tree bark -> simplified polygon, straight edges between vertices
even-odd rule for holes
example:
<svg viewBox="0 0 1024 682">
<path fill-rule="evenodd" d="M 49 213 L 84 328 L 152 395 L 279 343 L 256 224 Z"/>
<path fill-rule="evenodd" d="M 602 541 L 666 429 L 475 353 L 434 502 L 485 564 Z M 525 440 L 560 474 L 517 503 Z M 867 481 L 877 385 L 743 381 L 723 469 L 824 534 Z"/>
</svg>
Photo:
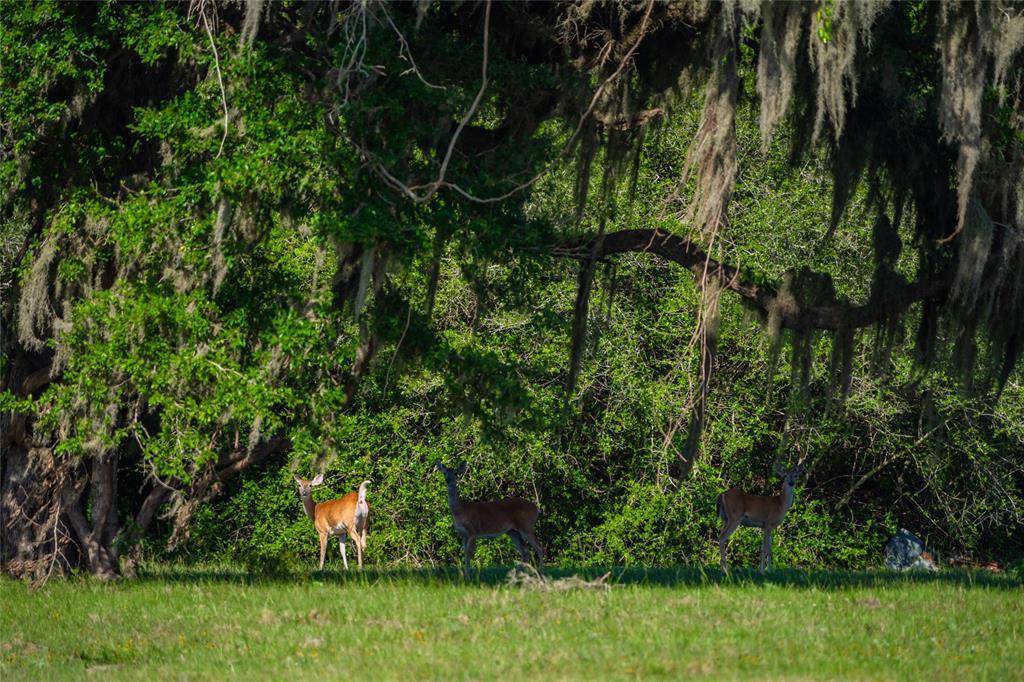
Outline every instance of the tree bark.
<svg viewBox="0 0 1024 682">
<path fill-rule="evenodd" d="M 437 233 L 434 240 L 428 278 L 428 282 L 425 306 L 425 314 L 428 324 L 432 319 L 435 302 L 437 289 L 440 277 L 440 269 L 446 238 Z"/>
<path fill-rule="evenodd" d="M 29 447 L 23 442 L 10 444 L 3 450 L 2 484 L 0 488 L 0 567 L 13 576 L 41 582 L 54 573 L 62 574 L 80 563 L 80 549 L 68 524 L 66 503 L 71 482 L 75 480 L 74 463 L 54 457 L 51 450 L 45 447 Z"/>
</svg>

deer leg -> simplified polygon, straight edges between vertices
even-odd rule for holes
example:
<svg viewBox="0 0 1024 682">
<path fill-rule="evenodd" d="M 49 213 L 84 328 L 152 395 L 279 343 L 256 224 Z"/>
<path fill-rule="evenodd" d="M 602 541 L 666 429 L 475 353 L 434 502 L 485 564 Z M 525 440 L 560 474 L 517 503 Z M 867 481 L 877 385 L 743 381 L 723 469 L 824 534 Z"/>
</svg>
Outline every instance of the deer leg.
<svg viewBox="0 0 1024 682">
<path fill-rule="evenodd" d="M 323 570 L 325 559 L 328 537 L 326 533 L 320 533 L 320 562 L 319 569 Z"/>
<path fill-rule="evenodd" d="M 465 563 L 464 570 L 465 575 L 468 579 L 470 572 L 470 564 L 475 551 L 476 537 L 466 536 L 464 539 L 464 561 Z"/>
<path fill-rule="evenodd" d="M 723 521 L 723 526 L 719 536 L 720 558 L 720 568 L 724 571 L 728 571 L 726 556 L 726 550 L 729 538 L 739 526 L 739 520 L 732 522 L 728 519 Z"/>
<path fill-rule="evenodd" d="M 518 531 L 511 529 L 507 533 L 519 553 L 523 563 L 529 563 L 529 553 L 522 536 Z"/>
<path fill-rule="evenodd" d="M 763 531 L 763 536 L 761 552 L 760 570 L 763 574 L 770 560 L 771 542 L 771 531 L 769 528 L 765 527 Z"/>
<path fill-rule="evenodd" d="M 368 524 L 367 523 L 367 516 L 361 516 L 357 514 L 354 518 L 354 523 L 352 527 L 352 535 L 355 540 L 365 548 L 366 532 Z"/>
<path fill-rule="evenodd" d="M 533 533 L 529 532 L 530 533 L 524 533 L 526 539 L 535 551 L 538 564 L 538 573 L 543 573 L 544 569 L 543 558 L 543 551 L 542 547 L 535 537 Z"/>
<path fill-rule="evenodd" d="M 349 568 L 347 561 L 346 548 L 347 537 L 347 533 L 343 532 L 339 536 L 339 545 L 343 560 L 344 569 L 347 571 Z"/>
<path fill-rule="evenodd" d="M 363 540 L 357 532 L 354 532 L 352 536 L 355 542 L 356 547 L 357 551 L 357 563 L 360 570 L 363 568 Z"/>
</svg>

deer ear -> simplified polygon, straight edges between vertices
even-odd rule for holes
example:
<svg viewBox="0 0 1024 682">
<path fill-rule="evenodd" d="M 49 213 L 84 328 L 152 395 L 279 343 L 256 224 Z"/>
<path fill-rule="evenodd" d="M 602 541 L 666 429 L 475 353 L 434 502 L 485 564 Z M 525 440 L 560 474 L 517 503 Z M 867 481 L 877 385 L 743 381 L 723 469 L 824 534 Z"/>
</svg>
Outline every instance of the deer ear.
<svg viewBox="0 0 1024 682">
<path fill-rule="evenodd" d="M 438 471 L 443 471 L 444 468 L 442 463 L 440 459 L 437 459 L 434 465 L 434 468 Z"/>
<path fill-rule="evenodd" d="M 458 476 L 462 476 L 466 472 L 467 468 L 467 464 L 464 460 L 459 464 L 456 472 Z"/>
<path fill-rule="evenodd" d="M 804 469 L 804 465 L 803 464 L 799 464 L 795 467 L 794 472 L 795 474 L 799 474 L 803 473 Z"/>
<path fill-rule="evenodd" d="M 310 485 L 315 486 L 316 486 L 320 485 L 323 481 L 323 473 L 319 473 L 310 483 Z"/>
<path fill-rule="evenodd" d="M 293 477 L 297 484 L 301 486 L 303 484 L 303 480 L 298 477 L 293 475 Z"/>
</svg>

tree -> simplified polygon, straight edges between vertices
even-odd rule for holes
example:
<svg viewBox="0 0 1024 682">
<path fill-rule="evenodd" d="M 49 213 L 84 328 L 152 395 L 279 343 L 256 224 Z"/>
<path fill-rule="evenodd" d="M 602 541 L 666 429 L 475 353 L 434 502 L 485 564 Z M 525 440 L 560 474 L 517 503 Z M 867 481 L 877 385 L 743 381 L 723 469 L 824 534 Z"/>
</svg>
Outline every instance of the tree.
<svg viewBox="0 0 1024 682">
<path fill-rule="evenodd" d="M 405 5 L 378 3 L 221 6 L 201 0 L 186 7 L 41 3 L 14 9 L 0 31 L 1 127 L 4 369 L 3 562 L 11 573 L 41 577 L 80 564 L 99 576 L 118 575 L 122 553 L 149 529 L 159 508 L 171 511 L 174 543 L 185 537 L 193 511 L 229 477 L 273 456 L 323 458 L 383 346 L 454 373 L 473 362 L 496 371 L 493 360 L 461 357 L 432 325 L 442 257 L 451 248 L 463 254 L 463 278 L 487 301 L 487 262 L 521 262 L 524 280 L 546 258 L 580 260 L 565 390 L 571 396 L 587 346 L 591 299 L 603 275 L 597 264 L 617 254 L 650 252 L 691 270 L 701 291 L 700 376 L 677 476 L 685 476 L 696 460 L 715 360 L 719 295 L 735 292 L 759 314 L 778 345 L 787 334 L 798 386 L 807 383 L 816 332 L 831 334 L 835 385 L 846 394 L 856 329 L 875 326 L 878 348 L 891 344 L 901 318 L 915 317 L 918 360 L 924 370 L 941 361 L 947 344 L 968 388 L 1000 390 L 1017 365 L 1022 337 L 1020 230 L 1024 227 L 1024 126 L 1022 122 L 1024 10 L 1010 3 L 790 3 L 777 5 L 620 3 Z M 736 110 L 757 92 L 763 140 L 786 134 L 792 165 L 825 153 L 834 176 L 832 219 L 819 238 L 832 239 L 858 187 L 867 187 L 873 261 L 865 299 L 853 301 L 826 274 L 803 269 L 781 277 L 737 265 L 730 211 L 738 185 Z M 704 92 L 700 123 L 661 215 L 622 230 L 617 224 L 644 153 L 692 91 Z M 531 213 L 539 182 L 570 166 L 576 210 L 559 221 Z M 467 409 L 488 409 L 468 388 Z"/>
<path fill-rule="evenodd" d="M 502 9 L 499 24 L 516 30 L 490 37 L 491 6 L 467 13 L 482 25 L 486 77 L 488 39 L 525 61 L 532 59 L 570 72 L 558 89 L 542 89 L 530 110 L 495 83 L 498 122 L 476 128 L 464 125 L 475 112 L 476 101 L 452 133 L 444 160 L 426 169 L 407 168 L 401 180 L 383 164 L 370 162 L 382 181 L 413 202 L 425 201 L 442 188 L 484 205 L 528 189 L 532 182 L 505 181 L 508 191 L 482 192 L 460 184 L 448 162 L 462 135 L 519 146 L 549 116 L 562 115 L 572 131 L 563 150 L 577 152 L 577 198 L 583 205 L 597 148 L 605 151 L 603 190 L 609 198 L 620 176 L 643 151 L 646 130 L 686 88 L 705 86 L 704 112 L 686 162 L 683 223 L 695 236 L 688 238 L 661 229 L 609 232 L 603 218 L 597 234 L 553 244 L 552 253 L 581 260 L 568 384 L 570 391 L 578 371 L 596 263 L 615 252 L 651 252 L 693 270 L 704 292 L 702 386 L 695 403 L 680 473 L 692 467 L 702 431 L 706 388 L 714 363 L 717 297 L 721 288 L 737 292 L 762 316 L 771 335 L 791 334 L 795 365 L 808 365 L 809 335 L 822 330 L 833 334 L 833 362 L 840 386 L 849 386 L 853 335 L 858 328 L 878 326 L 878 344 L 890 343 L 894 328 L 909 309 L 919 307 L 917 351 L 924 369 L 935 363 L 943 324 L 955 324 L 954 359 L 969 387 L 979 360 L 979 338 L 987 349 L 983 386 L 1003 387 L 1019 358 L 1024 316 L 1018 304 L 1022 255 L 1016 236 L 1021 224 L 1024 189 L 1020 77 L 1024 16 L 1020 7 L 1002 3 L 873 4 L 790 3 L 746 10 L 734 3 L 631 6 L 611 3 Z M 828 273 L 794 272 L 776 286 L 759 284 L 759 275 L 728 266 L 728 210 L 737 175 L 735 118 L 743 68 L 756 69 L 762 135 L 766 143 L 788 113 L 792 115 L 791 149 L 794 164 L 822 147 L 831 158 L 835 185 L 831 225 L 821 226 L 824 239 L 832 237 L 856 185 L 865 181 L 876 217 L 872 238 L 875 266 L 868 301 L 857 304 L 836 293 Z M 917 266 L 909 276 L 896 267 L 907 240 L 917 245 Z M 380 158 L 373 141 L 360 141 L 364 157 Z M 526 29 L 545 10 L 544 31 Z M 572 87 L 589 73 L 597 88 Z M 424 143 L 422 154 L 429 159 L 434 150 Z"/>
</svg>

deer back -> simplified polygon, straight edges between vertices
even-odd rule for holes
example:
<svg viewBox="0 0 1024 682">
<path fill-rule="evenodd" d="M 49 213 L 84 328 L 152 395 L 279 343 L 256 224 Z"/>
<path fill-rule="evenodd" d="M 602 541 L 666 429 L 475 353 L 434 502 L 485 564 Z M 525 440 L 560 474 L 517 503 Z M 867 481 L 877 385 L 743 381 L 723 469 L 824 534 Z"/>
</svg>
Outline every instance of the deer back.
<svg viewBox="0 0 1024 682">
<path fill-rule="evenodd" d="M 315 526 L 320 533 L 338 533 L 343 527 L 350 533 L 355 533 L 355 517 L 358 500 L 358 492 L 350 492 L 340 498 L 317 504 L 315 508 Z"/>
<path fill-rule="evenodd" d="M 785 515 L 782 495 L 766 496 L 746 493 L 739 488 L 735 487 L 728 490 L 721 495 L 723 507 L 727 518 L 732 519 L 739 517 L 745 517 L 745 525 L 772 528 L 780 524 Z"/>
<path fill-rule="evenodd" d="M 509 497 L 501 500 L 473 502 L 462 502 L 461 509 L 455 522 L 474 535 L 499 535 L 510 530 L 532 532 L 539 513 L 535 504 L 519 497 Z"/>
</svg>

